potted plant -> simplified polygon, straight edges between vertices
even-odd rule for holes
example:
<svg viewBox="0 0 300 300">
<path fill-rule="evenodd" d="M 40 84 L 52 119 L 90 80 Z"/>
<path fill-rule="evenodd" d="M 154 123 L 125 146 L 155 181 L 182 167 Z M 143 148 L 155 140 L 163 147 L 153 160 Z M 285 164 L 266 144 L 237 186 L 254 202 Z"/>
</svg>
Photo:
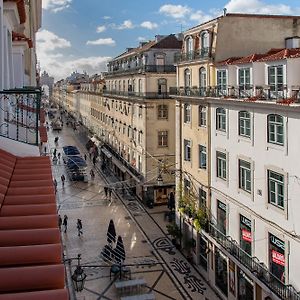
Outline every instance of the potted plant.
<svg viewBox="0 0 300 300">
<path fill-rule="evenodd" d="M 182 236 L 182 234 L 178 226 L 175 222 L 172 223 L 167 225 L 167 230 L 169 235 L 171 235 L 172 239 L 172 243 L 178 248 L 179 245 L 178 240 L 180 240 Z"/>
</svg>

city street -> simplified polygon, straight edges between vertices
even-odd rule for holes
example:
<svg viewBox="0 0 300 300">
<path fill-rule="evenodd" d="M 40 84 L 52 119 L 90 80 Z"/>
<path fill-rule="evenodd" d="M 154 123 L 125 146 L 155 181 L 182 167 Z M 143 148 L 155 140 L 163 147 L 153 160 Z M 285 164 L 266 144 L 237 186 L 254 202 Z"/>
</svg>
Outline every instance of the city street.
<svg viewBox="0 0 300 300">
<path fill-rule="evenodd" d="M 107 230 L 109 222 L 112 218 L 115 224 L 117 236 L 120 235 L 123 239 L 126 255 L 125 264 L 133 264 L 137 266 L 131 266 L 131 277 L 143 279 L 147 282 L 143 293 L 154 292 L 156 299 L 208 299 L 212 300 L 219 298 L 207 284 L 200 275 L 173 246 L 166 234 L 166 222 L 163 217 L 167 208 L 162 206 L 149 209 L 143 206 L 140 202 L 125 191 L 125 193 L 116 185 L 117 179 L 111 174 L 106 174 L 104 178 L 100 171 L 100 164 L 98 160 L 94 169 L 96 175 L 95 180 L 91 180 L 90 171 L 93 166 L 85 147 L 87 137 L 82 129 L 74 131 L 71 127 L 64 126 L 60 133 L 48 131 L 49 148 L 48 153 L 56 148 L 58 152 L 62 153 L 62 146 L 73 145 L 79 149 L 82 156 L 87 153 L 88 175 L 88 183 L 70 181 L 67 175 L 65 167 L 61 159 L 53 165 L 53 176 L 58 181 L 57 192 L 58 212 L 61 216 L 68 215 L 68 226 L 66 234 L 62 231 L 65 258 L 74 258 L 81 254 L 81 265 L 93 265 L 93 267 L 83 267 L 87 277 L 84 290 L 78 293 L 71 292 L 72 299 L 120 299 L 121 295 L 117 293 L 115 282 L 118 278 L 110 277 L 110 267 L 100 256 L 101 250 L 107 243 Z M 70 265 L 66 262 L 68 274 L 68 285 L 72 284 L 70 278 L 74 270 L 78 260 L 72 259 Z M 105 196 L 104 189 L 105 184 L 114 189 L 110 200 Z M 83 235 L 79 236 L 76 225 L 78 219 L 82 219 Z M 63 187 L 61 180 L 62 173 L 67 178 Z M 58 145 L 53 144 L 55 136 L 59 137 Z M 153 265 L 154 261 L 160 264 Z M 150 264 L 144 266 L 138 264 Z"/>
</svg>

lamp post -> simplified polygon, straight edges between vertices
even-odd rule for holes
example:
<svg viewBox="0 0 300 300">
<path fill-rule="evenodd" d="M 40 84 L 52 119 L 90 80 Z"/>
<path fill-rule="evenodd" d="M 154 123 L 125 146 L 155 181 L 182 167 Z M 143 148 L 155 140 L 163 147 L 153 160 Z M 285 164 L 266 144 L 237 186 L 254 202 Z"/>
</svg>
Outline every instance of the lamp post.
<svg viewBox="0 0 300 300">
<path fill-rule="evenodd" d="M 71 277 L 73 281 L 75 289 L 77 292 L 81 292 L 83 290 L 84 286 L 85 280 L 87 276 L 84 272 L 84 271 L 80 264 L 81 254 L 78 254 L 77 259 L 78 261 L 78 265 L 77 265 L 75 270 L 72 276 Z"/>
</svg>

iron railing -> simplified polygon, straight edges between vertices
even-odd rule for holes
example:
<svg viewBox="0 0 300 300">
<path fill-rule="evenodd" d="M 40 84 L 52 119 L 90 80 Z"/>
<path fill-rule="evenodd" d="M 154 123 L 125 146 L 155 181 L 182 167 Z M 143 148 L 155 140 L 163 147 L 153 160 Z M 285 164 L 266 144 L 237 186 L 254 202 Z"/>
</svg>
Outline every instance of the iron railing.
<svg viewBox="0 0 300 300">
<path fill-rule="evenodd" d="M 214 48 L 211 48 L 207 47 L 205 48 L 199 49 L 194 51 L 184 52 L 180 53 L 175 55 L 175 62 L 177 63 L 189 61 L 205 59 L 212 58 L 212 53 L 214 52 Z"/>
<path fill-rule="evenodd" d="M 41 93 L 40 89 L 32 87 L 15 89 L 0 91 L 0 136 L 21 142 L 33 145 L 39 145 L 39 121 L 40 115 Z"/>
<path fill-rule="evenodd" d="M 141 65 L 139 66 L 131 67 L 127 66 L 124 68 L 120 66 L 119 67 L 115 67 L 111 70 L 107 72 L 104 73 L 105 76 L 110 76 L 119 74 L 136 73 L 152 72 L 153 73 L 175 73 L 177 68 L 173 65 Z"/>
<path fill-rule="evenodd" d="M 216 240 L 223 248 L 235 258 L 254 275 L 262 282 L 273 292 L 281 299 L 300 300 L 300 295 L 292 285 L 288 285 L 284 284 L 281 280 L 271 273 L 266 266 L 255 257 L 252 257 L 242 249 L 239 247 L 238 243 L 229 236 L 224 235 L 214 224 L 210 223 L 208 232 L 210 236 Z"/>
<path fill-rule="evenodd" d="M 113 96 L 131 97 L 149 99 L 165 99 L 170 98 L 170 97 L 169 93 L 165 92 L 139 92 L 127 91 L 109 90 L 105 90 L 107 89 L 103 90 L 103 95 L 106 96 L 115 95 Z"/>
<path fill-rule="evenodd" d="M 289 98 L 293 98 L 294 102 L 299 102 L 300 99 L 299 90 L 289 89 L 285 86 L 255 86 L 249 85 L 233 86 L 229 86 L 210 86 L 201 88 L 197 87 L 170 87 L 169 91 L 169 95 L 172 96 L 200 97 L 211 97 L 216 98 L 221 97 L 229 99 L 241 99 L 253 101 L 259 100 L 260 101 L 276 101 L 281 100 L 288 99 L 288 91 L 293 95 Z"/>
</svg>

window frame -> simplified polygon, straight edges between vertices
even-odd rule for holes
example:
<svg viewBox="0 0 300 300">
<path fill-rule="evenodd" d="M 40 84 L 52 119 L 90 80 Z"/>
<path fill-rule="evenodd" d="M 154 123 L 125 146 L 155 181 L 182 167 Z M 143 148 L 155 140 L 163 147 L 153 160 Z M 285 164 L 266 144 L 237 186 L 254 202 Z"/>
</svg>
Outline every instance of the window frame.
<svg viewBox="0 0 300 300">
<path fill-rule="evenodd" d="M 163 147 L 168 147 L 168 130 L 160 130 L 162 131 L 158 131 L 158 147 L 162 148 Z"/>
<path fill-rule="evenodd" d="M 251 116 L 250 112 L 246 111 L 239 111 L 238 114 L 238 135 L 246 138 L 251 138 Z M 250 126 L 247 126 L 247 122 L 248 124 Z M 246 113 L 247 115 L 246 117 L 245 115 Z M 247 132 L 248 130 L 249 134 Z M 242 115 L 243 113 L 244 115 Z"/>
<path fill-rule="evenodd" d="M 168 118 L 168 105 L 166 104 L 159 104 L 157 107 L 157 119 L 160 120 L 167 120 Z"/>
<path fill-rule="evenodd" d="M 184 139 L 184 160 L 187 161 L 191 161 L 192 155 L 191 142 L 190 140 Z"/>
<path fill-rule="evenodd" d="M 199 105 L 198 108 L 198 126 L 201 127 L 206 127 L 207 125 L 207 107 L 205 106 Z"/>
<path fill-rule="evenodd" d="M 268 143 L 284 146 L 284 142 L 285 134 L 284 129 L 285 131 L 284 122 L 284 117 L 278 114 L 269 114 L 267 117 L 267 139 Z M 281 118 L 282 122 L 277 121 L 277 118 Z M 282 133 L 280 133 L 280 130 L 278 130 L 281 126 L 282 128 Z M 270 120 L 271 117 L 275 117 L 275 120 Z M 280 142 L 280 136 L 282 136 L 282 142 Z M 272 137 L 271 139 L 273 133 L 274 137 L 274 140 Z M 272 126 L 273 128 L 275 130 L 272 130 Z"/>
<path fill-rule="evenodd" d="M 273 205 L 274 206 L 283 210 L 285 209 L 285 204 L 284 206 L 285 198 L 285 175 L 269 169 L 267 171 L 267 178 L 268 198 L 268 203 Z M 280 180 L 275 178 L 271 178 L 271 174 L 278 177 L 282 177 L 282 178 L 281 182 Z M 273 194 L 275 198 L 274 201 L 271 200 Z M 279 190 L 281 190 L 282 194 L 279 193 Z M 279 197 L 281 197 L 281 199 L 279 202 Z M 279 203 L 280 201 L 282 204 L 281 206 Z M 273 184 L 273 189 L 272 187 Z"/>
<path fill-rule="evenodd" d="M 217 131 L 226 132 L 227 120 L 226 111 L 223 107 L 220 107 L 216 108 L 216 129 Z"/>
<path fill-rule="evenodd" d="M 239 173 L 239 189 L 240 189 L 250 194 L 252 193 L 252 168 L 251 163 L 242 159 L 239 159 L 238 161 Z M 250 190 L 248 187 L 247 183 L 249 183 L 250 181 Z"/>
<path fill-rule="evenodd" d="M 184 103 L 184 123 L 190 124 L 191 122 L 191 112 L 192 108 L 190 103 Z"/>
<path fill-rule="evenodd" d="M 204 170 L 208 169 L 207 168 L 207 147 L 203 145 L 199 144 L 198 147 L 199 155 L 198 159 L 199 158 L 198 168 Z M 204 160 L 204 164 L 203 162 Z"/>
<path fill-rule="evenodd" d="M 216 177 L 221 179 L 225 181 L 227 181 L 227 156 L 226 152 L 218 151 L 216 151 Z"/>
</svg>

